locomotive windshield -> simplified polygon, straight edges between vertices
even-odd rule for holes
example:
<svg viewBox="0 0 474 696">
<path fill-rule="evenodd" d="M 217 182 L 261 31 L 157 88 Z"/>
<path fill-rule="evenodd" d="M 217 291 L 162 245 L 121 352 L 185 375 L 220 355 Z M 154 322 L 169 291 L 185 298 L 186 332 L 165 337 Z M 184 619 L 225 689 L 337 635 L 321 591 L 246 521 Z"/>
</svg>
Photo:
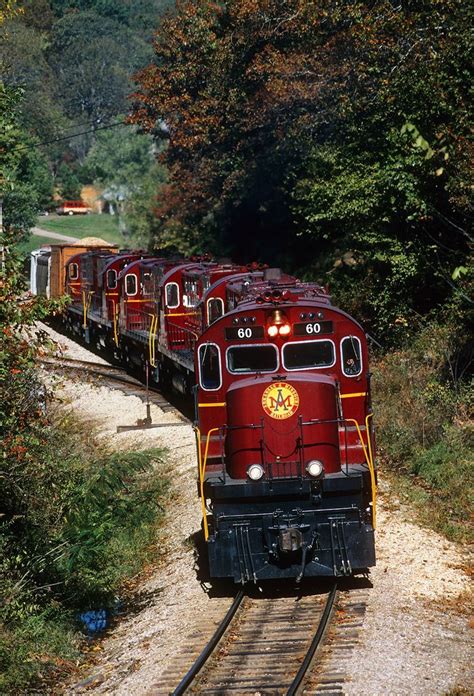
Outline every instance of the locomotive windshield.
<svg viewBox="0 0 474 696">
<path fill-rule="evenodd" d="M 231 373 L 272 372 L 276 370 L 278 366 L 278 361 L 277 352 L 274 346 L 270 345 L 259 345 L 255 346 L 235 346 L 228 349 L 227 356 L 227 364 L 228 368 Z"/>
<path fill-rule="evenodd" d="M 285 369 L 290 370 L 329 367 L 335 364 L 335 350 L 333 342 L 328 340 L 322 340 L 320 341 L 308 341 L 296 343 L 288 343 L 283 348 L 283 362 Z"/>
</svg>

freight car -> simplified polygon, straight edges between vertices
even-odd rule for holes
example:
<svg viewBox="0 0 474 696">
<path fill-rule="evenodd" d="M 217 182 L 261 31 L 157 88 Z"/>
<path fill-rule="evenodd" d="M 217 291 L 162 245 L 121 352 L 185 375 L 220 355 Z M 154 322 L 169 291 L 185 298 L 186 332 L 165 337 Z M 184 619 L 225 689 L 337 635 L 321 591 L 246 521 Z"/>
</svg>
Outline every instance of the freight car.
<svg viewBox="0 0 474 696">
<path fill-rule="evenodd" d="M 363 329 L 352 317 L 333 305 L 325 289 L 267 267 L 214 262 L 206 258 L 171 259 L 161 255 L 154 257 L 139 251 L 120 251 L 98 248 L 65 257 L 55 254 L 56 268 L 49 271 L 62 276 L 71 301 L 66 314 L 68 326 L 99 346 L 111 346 L 125 363 L 140 369 L 150 368 L 154 380 L 194 396 L 198 467 L 197 485 L 202 506 L 202 525 L 212 577 L 228 577 L 241 584 L 282 577 L 339 576 L 363 571 L 375 564 L 376 478 L 367 342 Z"/>
</svg>

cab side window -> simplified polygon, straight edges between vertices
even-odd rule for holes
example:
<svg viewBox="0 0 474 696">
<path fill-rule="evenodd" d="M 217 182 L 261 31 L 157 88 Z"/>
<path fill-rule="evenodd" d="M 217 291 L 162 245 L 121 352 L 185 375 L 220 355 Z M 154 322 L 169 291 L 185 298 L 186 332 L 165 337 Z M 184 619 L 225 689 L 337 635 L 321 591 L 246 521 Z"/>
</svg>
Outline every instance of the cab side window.
<svg viewBox="0 0 474 696">
<path fill-rule="evenodd" d="M 165 294 L 166 304 L 167 308 L 173 309 L 178 307 L 180 302 L 179 299 L 179 285 L 175 282 L 171 282 L 166 285 L 165 290 Z"/>
<path fill-rule="evenodd" d="M 220 351 L 217 345 L 211 343 L 207 343 L 199 346 L 199 374 L 201 387 L 205 390 L 211 391 L 219 389 L 222 384 Z"/>
<path fill-rule="evenodd" d="M 68 272 L 69 280 L 77 280 L 79 276 L 78 264 L 76 263 L 70 263 L 69 266 Z"/>
<path fill-rule="evenodd" d="M 125 279 L 126 283 L 126 294 L 130 296 L 136 295 L 137 291 L 137 279 L 136 275 L 132 274 L 128 274 Z"/>
<path fill-rule="evenodd" d="M 107 271 L 107 287 L 110 289 L 116 289 L 117 285 L 117 271 L 113 269 Z"/>
<path fill-rule="evenodd" d="M 341 352 L 342 370 L 344 375 L 350 377 L 358 376 L 362 370 L 361 342 L 356 336 L 349 336 L 342 339 L 341 344 Z"/>
<path fill-rule="evenodd" d="M 208 324 L 211 324 L 221 317 L 224 313 L 224 304 L 222 298 L 212 298 L 207 301 L 208 315 Z"/>
</svg>

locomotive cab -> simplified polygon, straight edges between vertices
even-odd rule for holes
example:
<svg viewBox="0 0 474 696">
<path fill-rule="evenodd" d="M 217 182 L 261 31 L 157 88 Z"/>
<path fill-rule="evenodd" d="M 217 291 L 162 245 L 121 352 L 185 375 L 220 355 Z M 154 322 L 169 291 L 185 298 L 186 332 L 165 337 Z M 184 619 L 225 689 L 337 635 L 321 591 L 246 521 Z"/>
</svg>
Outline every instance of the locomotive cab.
<svg viewBox="0 0 474 696">
<path fill-rule="evenodd" d="M 367 348 L 362 328 L 345 313 L 329 304 L 329 298 L 310 293 L 306 290 L 272 294 L 243 301 L 236 309 L 213 323 L 201 336 L 196 350 L 199 489 L 203 506 L 203 524 L 208 550 L 212 577 L 231 577 L 239 583 L 280 577 L 325 576 L 347 575 L 374 565 L 375 485 Z"/>
</svg>

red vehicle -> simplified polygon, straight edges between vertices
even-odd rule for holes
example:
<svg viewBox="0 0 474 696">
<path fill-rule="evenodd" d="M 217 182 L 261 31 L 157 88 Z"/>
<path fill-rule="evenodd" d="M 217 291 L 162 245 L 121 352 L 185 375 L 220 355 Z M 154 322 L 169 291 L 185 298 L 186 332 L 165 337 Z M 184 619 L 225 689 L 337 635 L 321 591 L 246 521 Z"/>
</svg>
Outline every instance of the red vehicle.
<svg viewBox="0 0 474 696">
<path fill-rule="evenodd" d="M 93 211 L 81 200 L 68 200 L 70 201 L 64 201 L 56 210 L 57 215 L 82 215 L 89 214 Z"/>
<path fill-rule="evenodd" d="M 112 341 L 121 360 L 142 370 L 148 365 L 155 381 L 195 397 L 199 493 L 202 501 L 203 527 L 212 577 L 227 577 L 242 583 L 285 577 L 337 576 L 360 572 L 375 564 L 374 538 L 376 484 L 368 354 L 365 333 L 356 321 L 332 304 L 327 291 L 313 283 L 304 283 L 273 268 L 243 267 L 200 259 L 176 259 L 149 257 L 139 252 L 123 252 L 115 256 L 105 249 L 75 255 L 67 265 L 68 288 L 73 300 L 67 311 L 68 321 L 102 346 Z"/>
<path fill-rule="evenodd" d="M 209 553 L 211 577 L 232 577 L 236 583 L 274 578 L 322 575 L 347 575 L 374 565 L 375 485 L 367 345 L 363 330 L 350 316 L 333 306 L 318 286 L 295 283 L 295 291 L 268 284 L 264 291 L 260 282 L 257 293 L 251 293 L 234 309 L 215 321 L 202 333 L 196 347 L 198 461 L 200 493 L 203 506 L 203 526 Z"/>
</svg>

